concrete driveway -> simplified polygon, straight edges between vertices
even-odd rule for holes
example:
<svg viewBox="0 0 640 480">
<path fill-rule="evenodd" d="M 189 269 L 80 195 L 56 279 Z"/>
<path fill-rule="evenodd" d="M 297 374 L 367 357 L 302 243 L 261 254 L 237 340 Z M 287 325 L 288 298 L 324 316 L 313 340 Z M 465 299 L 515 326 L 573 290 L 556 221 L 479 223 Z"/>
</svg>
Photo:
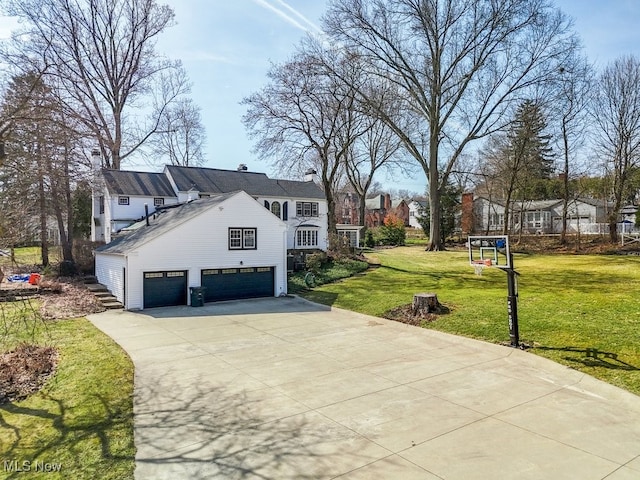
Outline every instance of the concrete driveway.
<svg viewBox="0 0 640 480">
<path fill-rule="evenodd" d="M 149 310 L 142 313 L 118 311 L 91 315 L 89 320 L 113 338 L 129 353 L 135 365 L 136 479 L 403 479 L 588 479 L 633 480 L 640 478 L 640 398 L 580 373 L 525 352 L 309 303 L 299 298 L 274 298 L 212 304 L 200 308 L 180 307 Z"/>
</svg>

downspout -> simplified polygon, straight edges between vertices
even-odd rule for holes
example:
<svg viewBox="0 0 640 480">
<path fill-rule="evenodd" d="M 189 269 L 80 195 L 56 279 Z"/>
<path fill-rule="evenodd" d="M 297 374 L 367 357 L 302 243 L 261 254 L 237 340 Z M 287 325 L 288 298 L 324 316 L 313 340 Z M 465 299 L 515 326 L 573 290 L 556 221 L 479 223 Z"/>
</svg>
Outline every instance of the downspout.
<svg viewBox="0 0 640 480">
<path fill-rule="evenodd" d="M 288 277 L 288 273 L 287 258 L 288 250 L 287 246 L 288 226 L 283 229 L 283 259 L 284 261 L 281 275 L 281 284 L 279 296 L 286 296 L 288 293 L 288 282 L 287 284 Z"/>
</svg>

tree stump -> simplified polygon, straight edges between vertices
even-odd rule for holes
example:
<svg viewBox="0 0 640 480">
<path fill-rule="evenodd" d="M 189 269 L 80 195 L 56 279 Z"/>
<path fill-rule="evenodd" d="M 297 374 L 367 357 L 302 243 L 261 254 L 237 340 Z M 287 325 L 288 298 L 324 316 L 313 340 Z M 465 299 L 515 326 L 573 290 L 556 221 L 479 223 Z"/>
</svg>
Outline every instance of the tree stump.
<svg viewBox="0 0 640 480">
<path fill-rule="evenodd" d="M 414 315 L 419 315 L 424 316 L 429 313 L 433 313 L 438 311 L 440 307 L 437 297 L 437 293 L 417 293 L 419 294 L 414 294 L 412 306 L 412 311 Z"/>
</svg>

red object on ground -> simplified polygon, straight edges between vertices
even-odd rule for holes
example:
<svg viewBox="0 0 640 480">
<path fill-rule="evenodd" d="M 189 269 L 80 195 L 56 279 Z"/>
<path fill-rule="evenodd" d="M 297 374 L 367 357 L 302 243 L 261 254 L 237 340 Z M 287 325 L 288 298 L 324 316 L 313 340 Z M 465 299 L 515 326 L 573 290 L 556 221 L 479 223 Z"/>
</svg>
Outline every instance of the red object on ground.
<svg viewBox="0 0 640 480">
<path fill-rule="evenodd" d="M 36 273 L 32 273 L 29 278 L 28 283 L 32 285 L 36 285 L 39 283 L 41 276 L 40 274 Z"/>
</svg>

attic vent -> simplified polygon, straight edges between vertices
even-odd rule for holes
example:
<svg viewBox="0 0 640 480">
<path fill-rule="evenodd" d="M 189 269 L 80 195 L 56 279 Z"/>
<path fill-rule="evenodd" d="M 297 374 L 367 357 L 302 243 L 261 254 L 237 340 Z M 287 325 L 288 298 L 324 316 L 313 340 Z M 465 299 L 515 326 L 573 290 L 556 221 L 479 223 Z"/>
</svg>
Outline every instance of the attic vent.
<svg viewBox="0 0 640 480">
<path fill-rule="evenodd" d="M 246 164 L 239 164 L 237 171 L 241 172 L 249 170 Z"/>
</svg>

